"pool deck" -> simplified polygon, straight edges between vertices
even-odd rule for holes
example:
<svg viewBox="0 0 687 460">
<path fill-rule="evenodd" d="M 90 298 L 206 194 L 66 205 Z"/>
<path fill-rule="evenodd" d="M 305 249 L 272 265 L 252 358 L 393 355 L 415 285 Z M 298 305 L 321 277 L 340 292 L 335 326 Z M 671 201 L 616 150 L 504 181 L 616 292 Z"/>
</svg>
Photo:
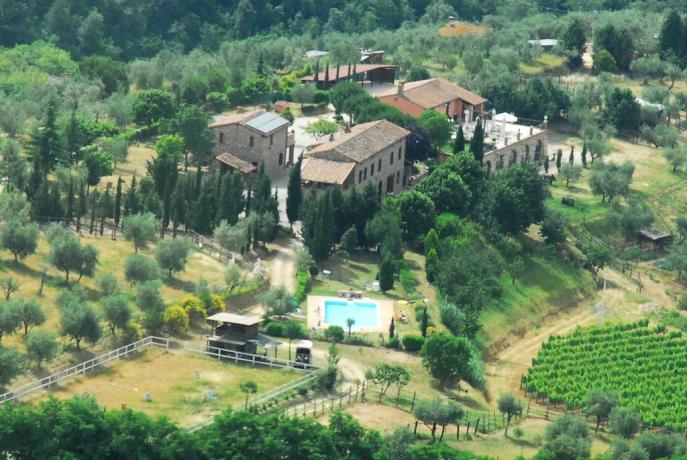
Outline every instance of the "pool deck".
<svg viewBox="0 0 687 460">
<path fill-rule="evenodd" d="M 307 315 L 307 325 L 309 329 L 325 329 L 330 325 L 325 322 L 325 317 L 324 300 L 335 300 L 340 301 L 345 299 L 339 297 L 329 296 L 316 296 L 310 295 L 307 299 L 307 304 L 308 308 Z M 355 301 L 376 303 L 377 307 L 378 321 L 379 327 L 373 328 L 354 328 L 355 331 L 364 333 L 369 332 L 384 332 L 388 331 L 391 320 L 394 316 L 394 301 L 390 300 L 382 300 L 363 297 L 362 299 L 355 299 Z"/>
</svg>

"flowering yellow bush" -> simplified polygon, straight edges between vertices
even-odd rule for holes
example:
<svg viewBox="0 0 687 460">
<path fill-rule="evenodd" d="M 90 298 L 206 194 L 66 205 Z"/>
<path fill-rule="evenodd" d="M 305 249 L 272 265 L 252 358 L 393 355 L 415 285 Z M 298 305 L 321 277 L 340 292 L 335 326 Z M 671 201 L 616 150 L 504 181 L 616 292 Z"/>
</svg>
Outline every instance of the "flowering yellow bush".
<svg viewBox="0 0 687 460">
<path fill-rule="evenodd" d="M 193 322 L 201 321 L 205 319 L 207 315 L 207 311 L 203 302 L 199 297 L 191 295 L 183 298 L 179 303 L 179 306 L 184 309 L 190 321 Z"/>
<path fill-rule="evenodd" d="M 437 329 L 433 326 L 428 326 L 426 331 L 426 335 L 428 336 L 437 333 Z"/>
<path fill-rule="evenodd" d="M 183 307 L 176 305 L 168 307 L 164 314 L 163 318 L 165 325 L 169 330 L 170 332 L 177 333 L 184 333 L 188 330 L 189 324 L 189 316 L 187 312 Z"/>
</svg>

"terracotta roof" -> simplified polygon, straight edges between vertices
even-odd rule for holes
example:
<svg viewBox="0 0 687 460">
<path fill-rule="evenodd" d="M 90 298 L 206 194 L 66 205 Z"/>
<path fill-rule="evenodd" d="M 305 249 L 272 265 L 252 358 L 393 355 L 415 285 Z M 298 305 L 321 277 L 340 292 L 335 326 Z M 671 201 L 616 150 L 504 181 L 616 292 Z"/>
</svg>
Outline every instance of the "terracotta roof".
<svg viewBox="0 0 687 460">
<path fill-rule="evenodd" d="M 404 84 L 403 93 L 401 96 L 426 109 L 431 109 L 456 99 L 460 99 L 472 105 L 478 105 L 486 102 L 486 99 L 459 86 L 447 80 L 440 78 L 433 78 L 433 79 L 410 82 Z M 397 88 L 389 92 L 378 95 L 381 98 L 397 94 Z"/>
<path fill-rule="evenodd" d="M 216 160 L 231 167 L 232 168 L 238 170 L 242 173 L 249 174 L 256 171 L 257 167 L 248 162 L 243 160 L 236 156 L 227 152 L 225 152 L 216 156 Z"/>
<path fill-rule="evenodd" d="M 235 113 L 218 117 L 214 122 L 209 125 L 210 128 L 213 128 L 235 124 L 243 123 L 265 112 L 261 110 L 254 110 L 250 111 L 241 113 Z"/>
<path fill-rule="evenodd" d="M 359 74 L 379 69 L 389 68 L 390 69 L 395 69 L 399 66 L 394 65 L 374 64 L 355 64 L 355 74 Z M 329 69 L 328 78 L 325 78 L 326 69 L 318 73 L 318 81 L 327 81 L 334 82 L 336 79 L 337 71 L 337 67 L 335 66 Z M 339 66 L 339 79 L 349 78 L 349 66 L 346 65 Z M 301 77 L 301 81 L 315 81 L 314 74 Z M 352 76 L 353 73 L 354 66 L 350 66 Z"/>
<path fill-rule="evenodd" d="M 301 180 L 304 182 L 313 182 L 329 184 L 336 184 L 340 185 L 344 184 L 346 180 L 355 168 L 356 162 L 346 162 L 322 159 L 309 156 L 304 158 L 301 167 Z"/>
<path fill-rule="evenodd" d="M 380 96 L 379 99 L 380 101 L 386 104 L 391 105 L 395 107 L 401 111 L 415 118 L 419 118 L 425 110 L 425 108 L 415 103 L 404 97 L 393 94 L 394 95 Z"/>
<path fill-rule="evenodd" d="M 361 162 L 371 157 L 388 146 L 408 136 L 410 132 L 386 120 L 379 120 L 354 126 L 349 133 L 340 134 L 332 141 L 319 145 L 309 152 L 313 156 L 329 152 L 334 152 L 339 154 L 356 162 Z"/>
</svg>

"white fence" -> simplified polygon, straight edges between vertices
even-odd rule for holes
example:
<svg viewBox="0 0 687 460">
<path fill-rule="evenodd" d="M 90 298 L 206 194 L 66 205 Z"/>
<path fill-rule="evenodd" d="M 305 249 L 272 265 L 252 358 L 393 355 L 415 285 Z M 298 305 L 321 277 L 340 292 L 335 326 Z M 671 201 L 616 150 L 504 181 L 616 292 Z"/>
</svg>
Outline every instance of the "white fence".
<svg viewBox="0 0 687 460">
<path fill-rule="evenodd" d="M 258 395 L 253 399 L 248 401 L 248 405 L 251 406 L 257 407 L 273 399 L 274 399 L 287 392 L 298 388 L 308 383 L 315 381 L 318 377 L 318 373 L 312 371 L 312 373 L 305 375 L 300 378 L 277 387 L 267 392 Z"/>
<path fill-rule="evenodd" d="M 131 354 L 150 346 L 154 346 L 169 349 L 169 340 L 165 338 L 150 336 L 143 339 L 113 350 L 71 367 L 61 370 L 46 377 L 39 379 L 7 393 L 0 395 L 0 404 L 5 402 L 17 400 L 30 394 L 52 386 L 57 383 L 78 375 L 83 375 L 94 369 L 102 367 L 108 363 L 127 357 Z"/>
<path fill-rule="evenodd" d="M 260 366 L 272 368 L 286 368 L 293 369 L 310 373 L 310 372 L 318 370 L 318 367 L 308 364 L 292 361 L 276 358 L 271 358 L 264 355 L 260 355 L 245 353 L 208 346 L 195 347 L 184 342 L 184 350 L 209 356 L 222 360 L 222 359 L 239 363 L 249 364 L 253 366 Z"/>
</svg>

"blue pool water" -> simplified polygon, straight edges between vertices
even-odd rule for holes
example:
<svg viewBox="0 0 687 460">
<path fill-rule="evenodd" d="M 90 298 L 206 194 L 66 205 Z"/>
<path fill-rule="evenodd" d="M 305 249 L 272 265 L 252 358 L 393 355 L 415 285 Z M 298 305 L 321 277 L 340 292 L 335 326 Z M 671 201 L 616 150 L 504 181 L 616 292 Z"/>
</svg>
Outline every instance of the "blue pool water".
<svg viewBox="0 0 687 460">
<path fill-rule="evenodd" d="M 376 303 L 359 301 L 333 300 L 324 300 L 324 320 L 327 325 L 337 325 L 347 329 L 347 319 L 351 318 L 356 321 L 351 329 L 368 328 L 375 328 L 379 327 L 378 320 L 378 311 Z"/>
</svg>

